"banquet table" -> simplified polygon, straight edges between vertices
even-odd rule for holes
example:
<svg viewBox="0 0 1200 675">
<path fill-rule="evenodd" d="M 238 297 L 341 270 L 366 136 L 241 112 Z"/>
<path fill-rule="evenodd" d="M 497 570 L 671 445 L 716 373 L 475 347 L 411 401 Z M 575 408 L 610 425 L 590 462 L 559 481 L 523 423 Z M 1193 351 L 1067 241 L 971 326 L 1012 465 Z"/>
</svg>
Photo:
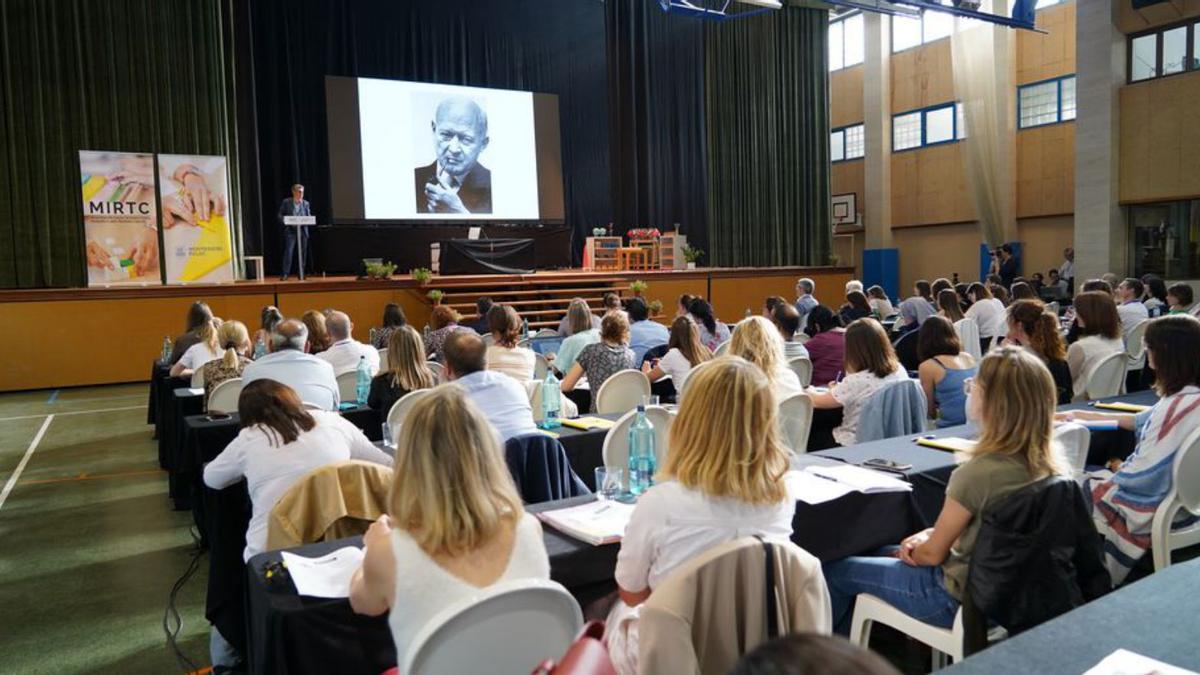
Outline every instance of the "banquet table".
<svg viewBox="0 0 1200 675">
<path fill-rule="evenodd" d="M 203 390 L 193 390 L 188 387 L 189 382 L 182 378 L 170 378 L 164 382 L 165 395 L 160 397 L 163 406 L 159 409 L 157 426 L 159 453 L 164 468 L 168 471 L 169 495 L 173 502 L 175 510 L 186 510 L 192 507 L 192 494 L 186 475 L 187 465 L 183 458 L 183 450 L 186 431 L 185 418 L 202 413 L 204 406 Z M 182 381 L 184 386 L 177 386 Z"/>
</svg>

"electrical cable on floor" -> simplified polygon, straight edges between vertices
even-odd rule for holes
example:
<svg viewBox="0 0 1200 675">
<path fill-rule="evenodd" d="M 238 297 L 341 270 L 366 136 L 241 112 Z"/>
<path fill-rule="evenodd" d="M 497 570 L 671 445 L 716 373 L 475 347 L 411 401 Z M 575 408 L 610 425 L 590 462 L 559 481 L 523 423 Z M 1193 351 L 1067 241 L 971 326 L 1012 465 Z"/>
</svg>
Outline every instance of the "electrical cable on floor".
<svg viewBox="0 0 1200 675">
<path fill-rule="evenodd" d="M 191 673 L 200 669 L 184 652 L 176 641 L 183 627 L 183 619 L 176 607 L 177 595 L 199 568 L 199 563 L 205 552 L 201 546 L 199 537 L 194 529 L 188 529 L 192 537 L 194 549 L 187 568 L 182 575 L 174 584 L 170 592 L 162 623 L 168 646 L 173 653 L 183 673 Z"/>
</svg>

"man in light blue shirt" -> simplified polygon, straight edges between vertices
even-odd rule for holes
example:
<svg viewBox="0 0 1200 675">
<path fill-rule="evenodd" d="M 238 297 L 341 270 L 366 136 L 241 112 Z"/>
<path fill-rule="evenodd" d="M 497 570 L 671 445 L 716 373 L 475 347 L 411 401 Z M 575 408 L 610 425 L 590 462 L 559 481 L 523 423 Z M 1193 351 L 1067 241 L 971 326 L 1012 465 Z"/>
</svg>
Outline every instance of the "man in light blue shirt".
<svg viewBox="0 0 1200 675">
<path fill-rule="evenodd" d="M 651 348 L 667 344 L 669 340 L 669 332 L 668 328 L 657 322 L 649 320 L 649 311 L 646 303 L 641 297 L 633 297 L 625 302 L 625 308 L 630 320 L 630 347 L 634 354 L 634 366 L 639 368 L 645 354 Z"/>
<path fill-rule="evenodd" d="M 306 352 L 308 332 L 306 326 L 299 320 L 289 319 L 279 323 L 271 332 L 270 353 L 246 365 L 242 375 L 243 385 L 261 379 L 271 379 L 286 385 L 295 391 L 303 402 L 318 406 L 323 410 L 337 411 L 339 404 L 339 393 L 333 366 L 328 362 Z"/>
<path fill-rule="evenodd" d="M 800 330 L 803 331 L 807 324 L 808 315 L 819 303 L 813 295 L 815 288 L 815 284 L 813 280 L 809 278 L 800 278 L 796 285 L 796 290 L 798 297 L 795 303 L 795 307 L 800 317 Z"/>
<path fill-rule="evenodd" d="M 519 435 L 539 433 L 533 418 L 529 396 L 524 387 L 514 379 L 500 372 L 487 370 L 487 348 L 480 336 L 473 332 L 460 331 L 450 334 L 444 345 L 446 377 L 464 389 L 474 404 L 480 408 L 500 437 L 502 442 Z"/>
</svg>

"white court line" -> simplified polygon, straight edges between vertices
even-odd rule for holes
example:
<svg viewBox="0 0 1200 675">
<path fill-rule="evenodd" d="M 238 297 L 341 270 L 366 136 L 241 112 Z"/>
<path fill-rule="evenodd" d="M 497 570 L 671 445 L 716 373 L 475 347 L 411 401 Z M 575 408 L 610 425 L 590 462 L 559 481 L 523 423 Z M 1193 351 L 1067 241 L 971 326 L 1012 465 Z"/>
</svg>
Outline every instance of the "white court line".
<svg viewBox="0 0 1200 675">
<path fill-rule="evenodd" d="M 88 414 L 106 412 L 114 412 L 141 409 L 145 409 L 147 405 L 143 405 L 103 409 L 62 412 L 56 412 L 50 416 L 58 416 Z M 28 415 L 0 418 L 0 422 L 9 421 L 40 418 L 46 416 L 46 414 L 33 414 Z"/>
<path fill-rule="evenodd" d="M 22 459 L 0 493 L 0 508 L 2 508 L 5 502 L 15 485 L 20 475 L 34 452 L 44 436 L 55 415 L 51 414 L 46 419 L 30 444 Z"/>
</svg>

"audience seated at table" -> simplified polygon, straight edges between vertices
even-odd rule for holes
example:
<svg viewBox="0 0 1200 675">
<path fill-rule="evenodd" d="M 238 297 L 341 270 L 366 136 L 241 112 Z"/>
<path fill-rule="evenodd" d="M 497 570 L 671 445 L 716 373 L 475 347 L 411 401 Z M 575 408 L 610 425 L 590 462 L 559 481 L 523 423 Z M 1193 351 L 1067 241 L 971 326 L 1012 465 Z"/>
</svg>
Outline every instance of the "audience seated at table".
<svg viewBox="0 0 1200 675">
<path fill-rule="evenodd" d="M 1060 271 L 1056 268 L 1051 268 L 1047 274 L 1047 280 L 1039 293 L 1040 296 L 1049 300 L 1054 301 L 1064 300 L 1069 298 L 1069 285 L 1067 281 L 1061 277 Z"/>
<path fill-rule="evenodd" d="M 529 397 L 524 387 L 508 375 L 487 370 L 487 348 L 481 337 L 471 331 L 458 331 L 450 334 L 444 344 L 446 378 L 466 390 L 469 398 L 484 414 L 503 441 L 522 434 L 537 433 Z"/>
<path fill-rule="evenodd" d="M 560 345 L 553 363 L 554 368 L 561 374 L 567 373 L 575 363 L 577 357 L 584 347 L 600 342 L 599 319 L 592 314 L 586 301 L 577 298 L 569 304 L 567 315 L 564 319 L 568 325 L 567 337 Z"/>
<path fill-rule="evenodd" d="M 936 302 L 938 310 L 937 315 L 950 321 L 952 325 L 965 318 L 960 302 L 958 293 L 952 289 L 942 289 L 936 297 Z"/>
<path fill-rule="evenodd" d="M 1018 489 L 1048 476 L 1065 474 L 1068 470 L 1060 464 L 1053 440 L 1055 390 L 1051 376 L 1040 360 L 1026 350 L 1005 346 L 992 351 L 983 359 L 971 393 L 969 417 L 978 420 L 980 434 L 968 460 L 954 470 L 947 485 L 945 502 L 934 526 L 904 539 L 899 546 L 882 549 L 871 556 L 857 556 L 825 564 L 824 571 L 831 595 L 835 629 L 847 635 L 856 595 L 868 592 L 920 621 L 949 629 L 953 623 L 966 585 L 969 562 L 985 511 Z"/>
<path fill-rule="evenodd" d="M 252 340 L 252 345 L 257 345 L 261 343 L 265 348 L 270 341 L 270 336 L 272 331 L 277 324 L 281 322 L 284 318 L 278 308 L 272 305 L 267 305 L 261 310 L 260 321 L 260 327 L 256 330 Z"/>
<path fill-rule="evenodd" d="M 387 303 L 384 309 L 381 327 L 375 331 L 371 344 L 376 350 L 387 349 L 393 332 L 407 324 L 407 318 L 401 306 L 396 303 Z"/>
<path fill-rule="evenodd" d="M 853 279 L 845 283 L 844 293 L 848 294 L 856 291 L 862 293 L 864 292 L 864 287 L 861 280 Z"/>
<path fill-rule="evenodd" d="M 871 317 L 872 315 L 872 309 L 864 292 L 853 290 L 846 293 L 846 303 L 839 309 L 839 317 L 844 325 L 848 325 L 857 319 Z"/>
<path fill-rule="evenodd" d="M 959 283 L 954 285 L 954 290 L 958 296 L 961 311 L 965 313 L 967 309 L 971 306 L 972 302 L 969 295 L 970 283 Z"/>
<path fill-rule="evenodd" d="M 823 384 L 840 379 L 845 369 L 844 355 L 845 345 L 845 331 L 836 315 L 827 307 L 818 304 L 810 314 L 806 333 L 810 339 L 804 344 L 813 366 L 812 382 Z"/>
<path fill-rule="evenodd" d="M 794 306 L 786 302 L 781 302 L 776 304 L 768 318 L 779 332 L 783 342 L 784 356 L 786 360 L 801 357 L 809 357 L 809 352 L 805 345 L 797 339 L 800 329 L 800 318 Z"/>
<path fill-rule="evenodd" d="M 490 331 L 488 320 L 488 314 L 494 305 L 494 301 L 489 297 L 485 296 L 477 299 L 475 304 L 476 308 L 476 315 L 475 319 L 464 325 L 481 335 L 487 335 Z"/>
<path fill-rule="evenodd" d="M 776 307 L 782 303 L 788 303 L 785 299 L 780 296 L 767 296 L 764 300 L 762 316 L 769 319 L 771 318 Z"/>
<path fill-rule="evenodd" d="M 431 330 L 424 338 L 424 344 L 427 355 L 439 362 L 444 362 L 444 344 L 450 335 L 459 332 L 474 332 L 467 328 L 459 325 L 460 315 L 453 309 L 446 305 L 436 305 L 432 311 L 430 321 Z"/>
<path fill-rule="evenodd" d="M 557 328 L 558 335 L 564 337 L 570 337 L 589 328 L 594 329 L 598 331 L 600 327 L 600 317 L 591 313 L 590 307 L 584 299 L 576 297 L 569 303 L 567 314 L 561 319 Z M 570 309 L 578 303 L 582 303 L 583 307 L 587 313 L 588 324 L 584 327 L 579 327 L 572 323 Z"/>
<path fill-rule="evenodd" d="M 1067 349 L 1067 359 L 1073 380 L 1074 397 L 1079 400 L 1086 396 L 1086 387 L 1090 376 L 1099 362 L 1109 355 L 1124 351 L 1119 315 L 1112 297 L 1100 291 L 1086 291 L 1074 298 L 1075 322 L 1080 337 Z"/>
<path fill-rule="evenodd" d="M 905 332 L 916 329 L 930 316 L 936 314 L 936 308 L 933 301 L 931 285 L 925 280 L 917 280 L 914 285 L 914 295 L 902 301 L 898 309 L 899 317 L 895 325 L 895 332 Z"/>
<path fill-rule="evenodd" d="M 1177 283 L 1170 286 L 1168 290 L 1167 300 L 1170 314 L 1190 314 L 1194 304 L 1194 292 L 1190 285 L 1182 283 Z"/>
<path fill-rule="evenodd" d="M 702 298 L 694 298 L 689 305 L 689 313 L 697 325 L 702 343 L 710 349 L 715 351 L 718 346 L 730 339 L 730 329 L 726 324 L 716 319 L 711 304 Z"/>
<path fill-rule="evenodd" d="M 171 377 L 190 377 L 197 370 L 207 363 L 220 357 L 221 353 L 218 340 L 218 331 L 222 321 L 218 318 L 213 318 L 195 330 L 196 340 L 171 367 L 170 372 Z"/>
<path fill-rule="evenodd" d="M 599 391 L 604 382 L 611 376 L 620 371 L 634 368 L 633 353 L 628 345 L 629 335 L 629 325 L 622 312 L 609 312 L 603 317 L 600 333 L 600 342 L 589 344 L 580 351 L 576 361 L 565 375 L 560 385 L 563 392 L 573 391 L 582 377 L 586 374 L 591 396 L 590 412 L 595 412 Z"/>
<path fill-rule="evenodd" d="M 374 523 L 364 537 L 365 552 L 362 564 L 351 580 L 350 604 L 357 613 L 374 616 L 387 612 L 399 664 L 405 662 L 416 635 L 445 608 L 504 581 L 520 579 L 549 579 L 549 562 L 539 521 L 525 510 L 503 457 L 503 451 L 482 412 L 460 388 L 441 386 L 413 406 L 398 436 L 394 476 L 387 513 Z"/>
<path fill-rule="evenodd" d="M 938 295 L 944 290 L 953 290 L 953 284 L 948 278 L 940 277 L 935 279 L 931 285 L 930 296 L 935 305 Z"/>
<path fill-rule="evenodd" d="M 488 314 L 489 329 L 493 339 L 492 344 L 487 349 L 487 360 L 489 370 L 503 373 L 520 382 L 526 382 L 533 379 L 536 361 L 535 354 L 531 349 L 518 346 L 522 331 L 522 322 L 517 312 L 510 305 L 493 305 Z"/>
<path fill-rule="evenodd" d="M 877 321 L 869 318 L 856 321 L 845 329 L 845 377 L 839 382 L 829 381 L 827 390 L 809 389 L 815 409 L 843 409 L 842 423 L 833 431 L 834 440 L 840 445 L 847 446 L 855 444 L 860 414 L 868 399 L 880 389 L 888 384 L 908 379 L 907 372 L 898 360 L 885 331 Z"/>
<path fill-rule="evenodd" d="M 623 308 L 622 301 L 620 297 L 617 293 L 609 291 L 602 294 L 602 304 L 604 313 L 615 312 L 621 313 L 625 315 L 627 322 L 629 319 Z"/>
<path fill-rule="evenodd" d="M 332 344 L 317 356 L 333 365 L 335 375 L 356 371 L 361 359 L 365 358 L 372 376 L 378 372 L 380 363 L 378 348 L 354 340 L 352 336 L 353 324 L 349 316 L 341 311 L 332 311 L 326 319 L 326 326 Z"/>
<path fill-rule="evenodd" d="M 219 455 L 205 466 L 203 480 L 208 487 L 221 490 L 245 479 L 251 502 L 251 515 L 242 559 L 246 561 L 266 548 L 270 512 L 282 496 L 305 474 L 322 466 L 351 459 L 358 459 L 391 466 L 392 458 L 374 446 L 359 429 L 336 413 L 307 410 L 294 390 L 274 380 L 258 380 L 244 386 L 238 404 L 240 433 Z M 212 637 L 213 666 L 231 666 L 237 664 L 226 661 L 233 650 L 214 627 Z"/>
<path fill-rule="evenodd" d="M 881 319 L 888 319 L 897 313 L 886 293 L 882 287 L 877 285 L 873 285 L 867 289 L 867 295 L 870 306 L 875 315 Z"/>
<path fill-rule="evenodd" d="M 796 502 L 785 487 L 783 476 L 788 467 L 787 453 L 778 436 L 776 400 L 759 368 L 738 357 L 725 355 L 701 366 L 692 374 L 677 417 L 672 425 L 667 459 L 660 471 L 660 482 L 640 496 L 624 534 L 614 572 L 621 600 L 610 611 L 607 624 L 609 652 L 619 674 L 637 673 L 638 609 L 676 568 L 716 545 L 752 534 L 772 538 L 790 538 Z M 820 574 L 805 575 L 814 581 L 808 593 L 813 599 L 813 625 L 827 626 L 825 590 Z M 805 562 L 816 566 L 815 558 L 806 555 Z"/>
<path fill-rule="evenodd" d="M 651 382 L 656 382 L 669 375 L 677 393 L 682 392 L 684 384 L 695 367 L 712 359 L 712 352 L 700 342 L 697 327 L 688 315 L 676 317 L 671 326 L 667 353 L 655 363 L 645 362 L 641 368 Z"/>
<path fill-rule="evenodd" d="M 793 633 L 760 644 L 741 658 L 728 675 L 901 675 L 887 660 L 874 652 L 857 646 L 840 636 L 830 636 L 813 633 Z"/>
<path fill-rule="evenodd" d="M 187 315 L 187 327 L 184 333 L 178 336 L 173 342 L 170 361 L 167 365 L 174 366 L 191 346 L 200 341 L 199 331 L 207 324 L 211 324 L 214 317 L 211 310 L 207 304 L 201 301 L 197 301 L 190 306 Z"/>
<path fill-rule="evenodd" d="M 965 382 L 968 378 L 974 377 L 978 369 L 973 357 L 965 352 L 952 323 L 944 317 L 936 316 L 928 318 L 919 330 L 918 343 L 918 352 L 920 360 L 919 378 L 926 397 L 929 419 L 935 419 L 938 428 L 961 425 L 966 423 L 965 406 L 966 401 Z M 943 290 L 942 294 L 954 292 Z"/>
<path fill-rule="evenodd" d="M 274 380 L 291 388 L 304 402 L 325 410 L 337 410 L 339 403 L 339 392 L 333 368 L 328 362 L 306 352 L 308 345 L 308 329 L 303 322 L 293 319 L 287 319 L 274 327 L 268 347 L 270 353 L 248 364 L 242 372 L 243 384 L 264 379 Z"/>
<path fill-rule="evenodd" d="M 1067 350 L 1060 332 L 1058 319 L 1039 301 L 1022 300 L 1014 303 L 1007 309 L 1007 332 L 1005 344 L 1023 347 L 1040 358 L 1051 374 L 1057 394 L 1056 403 L 1062 405 L 1070 403 L 1074 395 L 1073 381 L 1067 359 Z"/>
<path fill-rule="evenodd" d="M 1118 285 L 1115 293 L 1117 304 L 1117 310 L 1120 320 L 1122 336 L 1126 337 L 1139 324 L 1149 318 L 1149 312 L 1146 306 L 1141 300 L 1145 290 L 1141 281 L 1133 278 L 1127 278 Z"/>
<path fill-rule="evenodd" d="M 1006 333 L 1005 303 L 993 296 L 993 289 L 984 284 L 976 282 L 969 285 L 968 294 L 972 304 L 965 312 L 964 316 L 975 320 L 979 330 L 979 334 L 982 341 L 1003 337 Z"/>
<path fill-rule="evenodd" d="M 1134 415 L 1075 411 L 1059 414 L 1064 420 L 1115 420 L 1122 429 L 1133 431 L 1137 439 L 1136 449 L 1110 477 L 1093 480 L 1091 487 L 1094 506 L 1093 517 L 1099 532 L 1104 536 L 1106 565 L 1115 584 L 1121 583 L 1150 548 L 1151 527 L 1155 512 L 1172 488 L 1174 458 L 1188 436 L 1200 426 L 1200 322 L 1191 316 L 1179 315 L 1155 319 L 1146 327 L 1145 346 L 1149 365 L 1156 373 L 1155 390 L 1161 398 L 1151 409 Z M 1193 523 L 1197 519 L 1184 510 L 1177 516 L 1173 526 Z"/>
<path fill-rule="evenodd" d="M 740 321 L 731 339 L 728 353 L 743 358 L 757 366 L 765 376 L 770 388 L 778 403 L 792 395 L 804 392 L 797 375 L 789 366 L 784 356 L 782 339 L 774 325 L 762 317 L 752 316 Z"/>
<path fill-rule="evenodd" d="M 795 288 L 797 295 L 797 299 L 794 305 L 801 318 L 801 324 L 802 328 L 807 327 L 808 316 L 811 312 L 819 303 L 813 294 L 815 291 L 815 283 L 812 279 L 806 278 L 802 278 L 797 281 Z"/>
<path fill-rule="evenodd" d="M 230 379 L 240 377 L 246 365 L 250 362 L 251 344 L 246 326 L 240 321 L 233 320 L 223 322 L 217 333 L 217 342 L 223 352 L 221 357 L 209 361 L 201 367 L 205 392 L 204 399 L 206 403 L 216 385 Z"/>
<path fill-rule="evenodd" d="M 635 365 L 641 364 L 645 353 L 652 348 L 667 344 L 669 337 L 669 329 L 656 321 L 651 320 L 648 306 L 643 298 L 637 296 L 625 300 L 625 308 L 630 324 L 630 347 L 633 351 Z"/>
<path fill-rule="evenodd" d="M 372 379 L 368 400 L 368 406 L 383 413 L 385 417 L 397 400 L 413 391 L 430 388 L 436 385 L 435 375 L 428 366 L 421 337 L 412 326 L 404 325 L 391 332 L 387 350 L 387 369 L 382 371 Z"/>
<path fill-rule="evenodd" d="M 1167 287 L 1163 279 L 1154 275 L 1145 275 L 1142 280 L 1145 287 L 1143 301 L 1150 318 L 1155 318 L 1166 315 L 1170 309 L 1167 300 Z"/>
<path fill-rule="evenodd" d="M 1031 286 L 1025 282 L 1018 281 L 1012 284 L 1010 290 L 1011 298 L 1011 302 L 1015 302 L 1021 300 L 1039 300 L 1038 296 Z"/>
<path fill-rule="evenodd" d="M 308 330 L 308 353 L 315 355 L 321 353 L 330 346 L 331 340 L 327 332 L 326 315 L 315 310 L 309 310 L 302 313 L 301 320 Z"/>
<path fill-rule="evenodd" d="M 690 316 L 689 309 L 691 303 L 697 296 L 685 293 L 680 296 L 677 302 L 677 307 L 676 316 Z"/>
</svg>

